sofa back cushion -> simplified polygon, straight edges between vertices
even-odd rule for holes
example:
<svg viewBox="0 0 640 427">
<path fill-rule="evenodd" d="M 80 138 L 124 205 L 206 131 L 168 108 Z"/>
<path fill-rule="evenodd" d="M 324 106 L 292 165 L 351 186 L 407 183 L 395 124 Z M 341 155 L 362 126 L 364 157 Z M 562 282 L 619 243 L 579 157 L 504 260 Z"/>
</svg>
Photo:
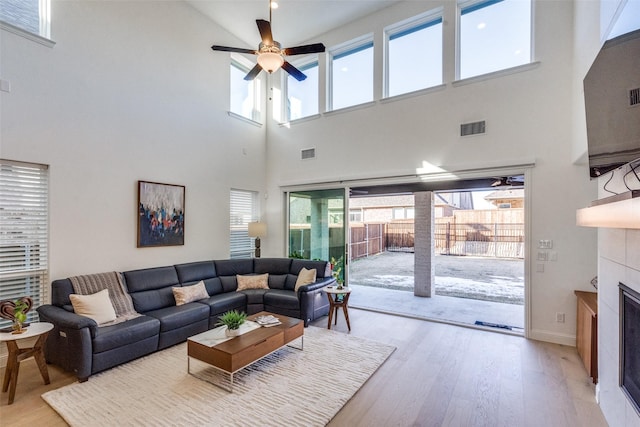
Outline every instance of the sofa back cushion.
<svg viewBox="0 0 640 427">
<path fill-rule="evenodd" d="M 222 284 L 217 274 L 214 261 L 202 261 L 198 262 L 186 263 L 175 265 L 180 283 L 184 286 L 188 286 L 203 281 L 209 295 L 215 295 L 223 292 Z"/>
<path fill-rule="evenodd" d="M 289 273 L 297 276 L 302 268 L 305 268 L 309 270 L 316 269 L 316 275 L 317 279 L 328 277 L 331 275 L 330 264 L 326 261 L 305 260 L 301 259 L 293 259 Z"/>
<path fill-rule="evenodd" d="M 71 307 L 71 301 L 69 295 L 74 293 L 73 287 L 71 282 L 67 277 L 66 279 L 53 280 L 51 287 L 51 304 L 60 307 Z"/>
<path fill-rule="evenodd" d="M 284 275 L 289 273 L 291 265 L 292 259 L 286 258 L 255 258 L 254 261 L 254 273 L 259 274 L 269 273 L 269 275 Z"/>
<path fill-rule="evenodd" d="M 173 294 L 172 287 L 176 286 L 180 286 L 178 276 L 174 266 L 161 267 L 128 271 L 123 273 L 125 283 L 130 294 L 137 312 L 142 313 L 158 309 L 175 305 L 175 300 Z"/>
<path fill-rule="evenodd" d="M 253 259 L 229 259 L 227 260 L 216 260 L 214 261 L 217 273 L 222 285 L 224 292 L 234 292 L 237 288 L 237 284 L 236 275 L 246 275 L 253 274 Z"/>
<path fill-rule="evenodd" d="M 214 260 L 216 271 L 218 276 L 228 276 L 245 275 L 254 273 L 253 266 L 253 259 L 229 259 L 225 260 Z"/>
<path fill-rule="evenodd" d="M 330 264 L 325 261 L 319 261 L 299 259 L 293 259 L 289 273 L 287 276 L 284 286 L 284 290 L 295 290 L 295 286 L 300 272 L 304 267 L 309 270 L 316 269 L 316 281 L 320 280 L 326 277 L 330 276 Z"/>
</svg>

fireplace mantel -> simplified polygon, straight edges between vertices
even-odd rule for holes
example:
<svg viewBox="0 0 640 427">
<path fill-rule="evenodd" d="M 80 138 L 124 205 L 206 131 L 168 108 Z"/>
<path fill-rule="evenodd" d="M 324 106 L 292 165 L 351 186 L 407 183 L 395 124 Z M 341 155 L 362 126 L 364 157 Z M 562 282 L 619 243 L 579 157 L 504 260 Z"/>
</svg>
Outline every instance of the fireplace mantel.
<svg viewBox="0 0 640 427">
<path fill-rule="evenodd" d="M 640 190 L 632 190 L 627 192 L 592 202 L 592 206 L 577 210 L 576 217 L 578 226 L 629 229 L 640 229 Z"/>
</svg>

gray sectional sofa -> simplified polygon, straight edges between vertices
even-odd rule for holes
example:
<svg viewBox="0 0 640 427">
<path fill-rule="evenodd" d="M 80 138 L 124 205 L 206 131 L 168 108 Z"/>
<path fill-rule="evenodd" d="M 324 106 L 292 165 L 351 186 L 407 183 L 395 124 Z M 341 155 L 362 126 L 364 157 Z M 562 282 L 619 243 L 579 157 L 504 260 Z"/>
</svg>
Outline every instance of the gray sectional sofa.
<svg viewBox="0 0 640 427">
<path fill-rule="evenodd" d="M 121 272 L 124 285 L 132 299 L 135 309 L 141 316 L 113 325 L 99 327 L 93 319 L 75 314 L 69 297 L 74 291 L 70 278 L 52 281 L 51 304 L 41 306 L 37 309 L 41 321 L 53 323 L 54 327 L 46 342 L 45 352 L 46 360 L 76 374 L 81 382 L 93 374 L 184 341 L 189 337 L 214 327 L 220 315 L 229 310 L 236 309 L 252 314 L 263 310 L 304 320 L 305 327 L 311 321 L 328 314 L 329 304 L 321 289 L 335 281 L 331 275 L 330 264 L 326 262 L 283 258 L 257 258 L 249 259 L 204 261 Z M 172 288 L 192 285 L 204 281 L 209 297 L 177 307 Z M 268 289 L 252 289 L 237 291 L 236 275 L 250 275 L 268 273 Z M 316 269 L 317 281 L 294 290 L 298 274 L 302 268 Z"/>
</svg>

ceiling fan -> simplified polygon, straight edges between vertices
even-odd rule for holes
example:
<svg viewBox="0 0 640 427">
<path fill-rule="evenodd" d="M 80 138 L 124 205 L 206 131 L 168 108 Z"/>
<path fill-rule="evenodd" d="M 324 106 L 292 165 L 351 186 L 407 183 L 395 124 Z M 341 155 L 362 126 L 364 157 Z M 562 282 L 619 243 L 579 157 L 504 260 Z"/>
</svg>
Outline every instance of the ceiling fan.
<svg viewBox="0 0 640 427">
<path fill-rule="evenodd" d="M 256 23 L 262 39 L 257 50 L 238 48 L 216 45 L 211 46 L 212 51 L 220 51 L 233 52 L 247 54 L 254 54 L 258 56 L 256 65 L 243 79 L 249 81 L 254 79 L 263 69 L 270 73 L 272 73 L 281 67 L 292 76 L 299 81 L 305 80 L 307 76 L 295 67 L 285 60 L 284 56 L 304 54 L 320 53 L 325 51 L 325 47 L 322 43 L 318 43 L 282 49 L 280 43 L 273 40 L 271 28 L 271 17 L 272 5 L 270 2 L 269 15 L 270 21 L 257 19 Z"/>
</svg>

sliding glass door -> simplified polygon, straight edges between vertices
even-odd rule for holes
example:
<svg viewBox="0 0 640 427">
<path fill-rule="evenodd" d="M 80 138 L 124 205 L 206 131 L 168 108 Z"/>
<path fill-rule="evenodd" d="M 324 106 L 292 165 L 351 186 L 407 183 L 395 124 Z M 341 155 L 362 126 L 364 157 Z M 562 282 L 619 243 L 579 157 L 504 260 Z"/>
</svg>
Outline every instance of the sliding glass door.
<svg viewBox="0 0 640 427">
<path fill-rule="evenodd" d="M 333 262 L 341 269 L 341 278 L 346 281 L 346 268 L 345 261 L 347 257 L 345 253 L 347 240 L 345 234 L 347 201 L 345 197 L 345 188 L 325 190 L 299 191 L 288 193 L 288 248 L 290 257 L 295 258 L 325 260 Z"/>
</svg>

